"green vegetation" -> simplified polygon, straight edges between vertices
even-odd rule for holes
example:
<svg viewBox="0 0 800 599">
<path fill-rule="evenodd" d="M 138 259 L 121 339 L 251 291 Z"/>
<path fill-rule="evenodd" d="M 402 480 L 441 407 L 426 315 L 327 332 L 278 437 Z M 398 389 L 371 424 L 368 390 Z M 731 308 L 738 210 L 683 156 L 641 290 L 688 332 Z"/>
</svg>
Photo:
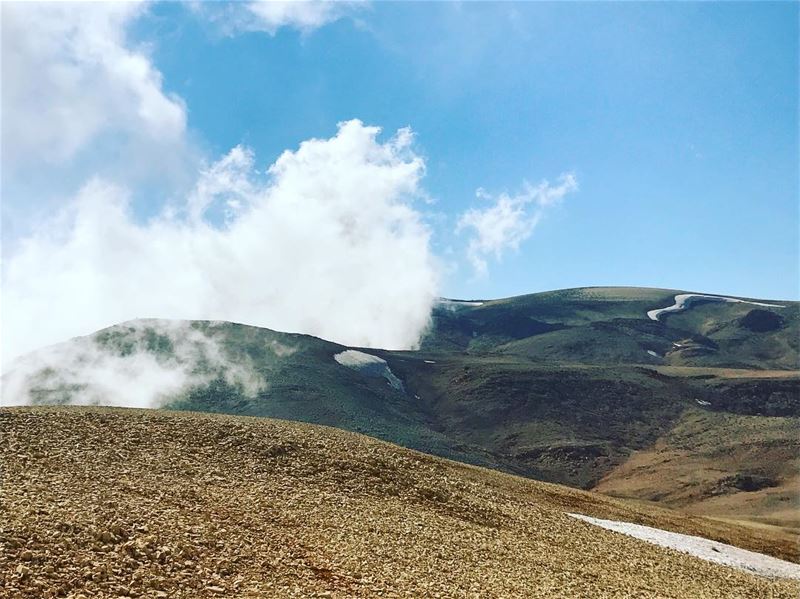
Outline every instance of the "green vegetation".
<svg viewBox="0 0 800 599">
<path fill-rule="evenodd" d="M 696 303 L 684 312 L 667 314 L 660 322 L 649 319 L 646 311 L 671 305 L 677 291 L 627 288 L 591 288 L 549 292 L 470 305 L 455 303 L 439 304 L 419 351 L 362 350 L 385 359 L 404 389 L 393 389 L 384 378 L 367 376 L 337 363 L 333 356 L 347 348 L 320 339 L 230 323 L 213 322 L 124 324 L 94 334 L 96 346 L 122 358 L 142 351 L 156 356 L 160 364 L 176 364 L 197 378 L 195 383 L 166 399 L 163 408 L 278 418 L 327 425 L 365 434 L 436 455 L 582 488 L 592 488 L 659 444 L 674 443 L 673 432 L 686 425 L 687 414 L 729 415 L 732 419 L 706 418 L 704 437 L 714 439 L 718 428 L 734 439 L 739 425 L 758 438 L 758 421 L 780 416 L 788 426 L 800 423 L 800 376 L 797 372 L 800 322 L 799 303 L 784 302 L 785 308 L 765 308 L 742 303 Z M 787 473 L 757 466 L 774 455 L 766 448 L 780 442 L 766 428 L 763 437 L 752 440 L 747 471 L 735 471 L 729 463 L 718 479 L 695 480 L 698 498 L 715 485 L 745 493 L 770 471 L 769 481 L 777 487 L 785 484 Z M 56 372 L 43 377 L 35 401 L 66 403 L 70 392 L 81 393 L 80 385 L 58 387 Z M 626 484 L 612 491 L 645 499 L 671 496 L 669 492 Z M 689 454 L 707 452 L 698 445 Z M 703 466 L 713 469 L 713 457 Z"/>
<path fill-rule="evenodd" d="M 796 302 L 778 302 L 783 308 L 766 308 L 744 303 L 695 302 L 691 308 L 682 312 L 663 315 L 660 322 L 647 318 L 647 311 L 671 305 L 678 290 L 626 288 L 584 288 L 549 292 L 487 302 L 479 306 L 462 305 L 439 307 L 434 311 L 432 328 L 421 344 L 425 350 L 459 350 L 474 353 L 506 353 L 539 361 L 590 364 L 638 364 L 704 366 L 734 368 L 797 370 L 800 353 L 800 305 Z"/>
</svg>

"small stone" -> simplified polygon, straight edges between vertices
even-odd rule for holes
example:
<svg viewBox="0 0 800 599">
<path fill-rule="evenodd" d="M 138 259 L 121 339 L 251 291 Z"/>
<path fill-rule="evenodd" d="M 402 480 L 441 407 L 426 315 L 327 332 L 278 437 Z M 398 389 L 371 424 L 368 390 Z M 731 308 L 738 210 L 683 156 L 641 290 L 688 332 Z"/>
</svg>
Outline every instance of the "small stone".
<svg viewBox="0 0 800 599">
<path fill-rule="evenodd" d="M 114 536 L 111 532 L 107 531 L 105 531 L 100 534 L 99 539 L 101 542 L 105 543 L 109 543 L 115 540 Z"/>
<path fill-rule="evenodd" d="M 16 571 L 18 575 L 22 578 L 24 578 L 30 575 L 32 571 L 31 569 L 21 564 L 17 566 Z"/>
</svg>

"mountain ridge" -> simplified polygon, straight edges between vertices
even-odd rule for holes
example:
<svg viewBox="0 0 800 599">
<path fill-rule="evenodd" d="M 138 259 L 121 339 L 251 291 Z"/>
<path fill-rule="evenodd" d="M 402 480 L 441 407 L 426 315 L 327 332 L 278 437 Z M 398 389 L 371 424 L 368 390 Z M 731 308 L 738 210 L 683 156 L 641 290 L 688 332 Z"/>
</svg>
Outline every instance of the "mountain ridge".
<svg viewBox="0 0 800 599">
<path fill-rule="evenodd" d="M 800 375 L 797 371 L 800 303 L 788 303 L 785 308 L 754 307 L 739 303 L 699 303 L 660 322 L 648 318 L 647 311 L 674 302 L 673 290 L 599 287 L 561 290 L 478 303 L 477 299 L 437 306 L 419 349 L 407 351 L 349 347 L 311 336 L 218 321 L 129 321 L 27 357 L 28 369 L 3 375 L 4 403 L 9 389 L 32 404 L 68 403 L 132 405 L 272 417 L 328 425 L 363 433 L 436 455 L 581 488 L 600 488 L 608 494 L 660 502 L 682 509 L 727 513 L 754 523 L 798 527 L 792 511 L 800 508 L 795 492 L 796 438 L 800 428 Z M 714 435 L 733 440 L 747 433 L 754 457 L 737 464 L 714 456 L 707 443 Z M 677 452 L 675 431 L 682 431 L 683 455 L 695 458 L 696 472 L 670 470 L 658 452 Z M 384 362 L 373 374 L 341 364 L 335 357 L 350 350 Z M 664 487 L 678 476 L 689 491 L 681 496 Z M 747 480 L 765 483 L 757 490 L 742 489 Z M 756 329 L 743 325 L 756 309 Z"/>
</svg>

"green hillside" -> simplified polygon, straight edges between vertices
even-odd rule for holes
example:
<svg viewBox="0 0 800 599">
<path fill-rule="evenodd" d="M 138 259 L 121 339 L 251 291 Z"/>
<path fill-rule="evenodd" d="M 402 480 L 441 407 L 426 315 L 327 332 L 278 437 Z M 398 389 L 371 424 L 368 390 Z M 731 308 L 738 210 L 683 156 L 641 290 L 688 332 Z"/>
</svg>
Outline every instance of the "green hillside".
<svg viewBox="0 0 800 599">
<path fill-rule="evenodd" d="M 442 301 L 433 312 L 430 328 L 417 351 L 353 350 L 316 338 L 230 323 L 147 321 L 125 323 L 26 357 L 16 369 L 4 375 L 4 403 L 69 403 L 127 405 L 117 396 L 135 391 L 130 385 L 159 385 L 152 372 L 173 384 L 157 396 L 156 406 L 174 409 L 277 418 L 327 425 L 366 434 L 436 455 L 581 488 L 600 487 L 615 495 L 675 503 L 675 491 L 634 484 L 637 476 L 652 481 L 668 471 L 647 453 L 666 445 L 687 456 L 703 456 L 703 475 L 687 470 L 668 474 L 683 477 L 680 507 L 706 503 L 718 488 L 725 497 L 757 491 L 730 481 L 757 480 L 773 489 L 764 501 L 737 504 L 737 517 L 789 523 L 786 506 L 796 503 L 791 485 L 800 410 L 800 376 L 797 372 L 799 328 L 798 303 L 757 301 L 784 307 L 701 301 L 653 320 L 647 312 L 672 305 L 677 291 L 627 288 L 594 288 L 565 290 L 485 302 Z M 747 460 L 730 461 L 708 449 L 716 433 L 735 440 L 740 429 L 747 432 Z M 785 457 L 786 468 L 774 469 L 775 447 Z M 103 377 L 112 385 L 97 386 Z M 696 419 L 693 414 L 720 416 Z"/>
<path fill-rule="evenodd" d="M 728 368 L 797 369 L 800 352 L 800 303 L 753 300 L 783 306 L 771 308 L 744 303 L 697 302 L 684 311 L 666 314 L 656 321 L 647 316 L 648 311 L 673 305 L 675 296 L 688 291 L 630 288 L 581 288 L 541 293 L 485 302 L 480 305 L 452 304 L 441 305 L 434 311 L 431 330 L 422 343 L 423 349 L 436 350 L 447 349 L 474 352 L 497 352 L 527 357 L 534 360 L 591 364 L 630 364 L 709 366 Z"/>
</svg>

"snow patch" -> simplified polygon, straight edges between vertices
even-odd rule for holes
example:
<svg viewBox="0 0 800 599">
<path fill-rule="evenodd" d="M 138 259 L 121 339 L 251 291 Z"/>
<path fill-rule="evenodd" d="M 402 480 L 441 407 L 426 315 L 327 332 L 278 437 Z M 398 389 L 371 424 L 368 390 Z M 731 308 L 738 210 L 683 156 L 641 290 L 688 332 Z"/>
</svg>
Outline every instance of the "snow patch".
<svg viewBox="0 0 800 599">
<path fill-rule="evenodd" d="M 386 361 L 376 356 L 355 350 L 346 350 L 335 355 L 334 359 L 340 364 L 347 367 L 358 369 L 372 365 L 386 365 Z"/>
<path fill-rule="evenodd" d="M 448 309 L 446 310 L 454 311 L 461 307 L 477 307 L 482 305 L 485 303 L 482 301 L 475 301 L 455 300 L 443 298 L 439 298 L 437 301 L 437 305 L 441 308 Z"/>
<path fill-rule="evenodd" d="M 341 365 L 357 371 L 364 376 L 373 377 L 382 377 L 386 379 L 388 385 L 399 391 L 404 391 L 403 383 L 391 370 L 385 360 L 376 356 L 356 350 L 347 350 L 334 355 L 335 361 Z"/>
<path fill-rule="evenodd" d="M 776 308 L 784 308 L 784 305 L 770 304 L 745 300 L 729 297 L 699 294 L 677 294 L 674 299 L 674 304 L 668 307 L 651 310 L 647 312 L 647 316 L 652 320 L 656 321 L 660 320 L 661 315 L 676 312 L 682 311 L 690 307 L 693 302 L 699 299 L 701 300 L 731 303 L 744 303 L 757 306 Z"/>
<path fill-rule="evenodd" d="M 679 551 L 708 561 L 766 577 L 800 579 L 800 565 L 769 556 L 711 540 L 701 537 L 682 534 L 630 523 L 596 518 L 580 514 L 570 513 L 568 515 L 595 525 L 661 546 Z"/>
<path fill-rule="evenodd" d="M 476 301 L 456 300 L 443 298 L 439 298 L 439 303 L 444 304 L 460 305 L 469 306 L 479 306 L 485 303 L 482 301 Z"/>
</svg>

